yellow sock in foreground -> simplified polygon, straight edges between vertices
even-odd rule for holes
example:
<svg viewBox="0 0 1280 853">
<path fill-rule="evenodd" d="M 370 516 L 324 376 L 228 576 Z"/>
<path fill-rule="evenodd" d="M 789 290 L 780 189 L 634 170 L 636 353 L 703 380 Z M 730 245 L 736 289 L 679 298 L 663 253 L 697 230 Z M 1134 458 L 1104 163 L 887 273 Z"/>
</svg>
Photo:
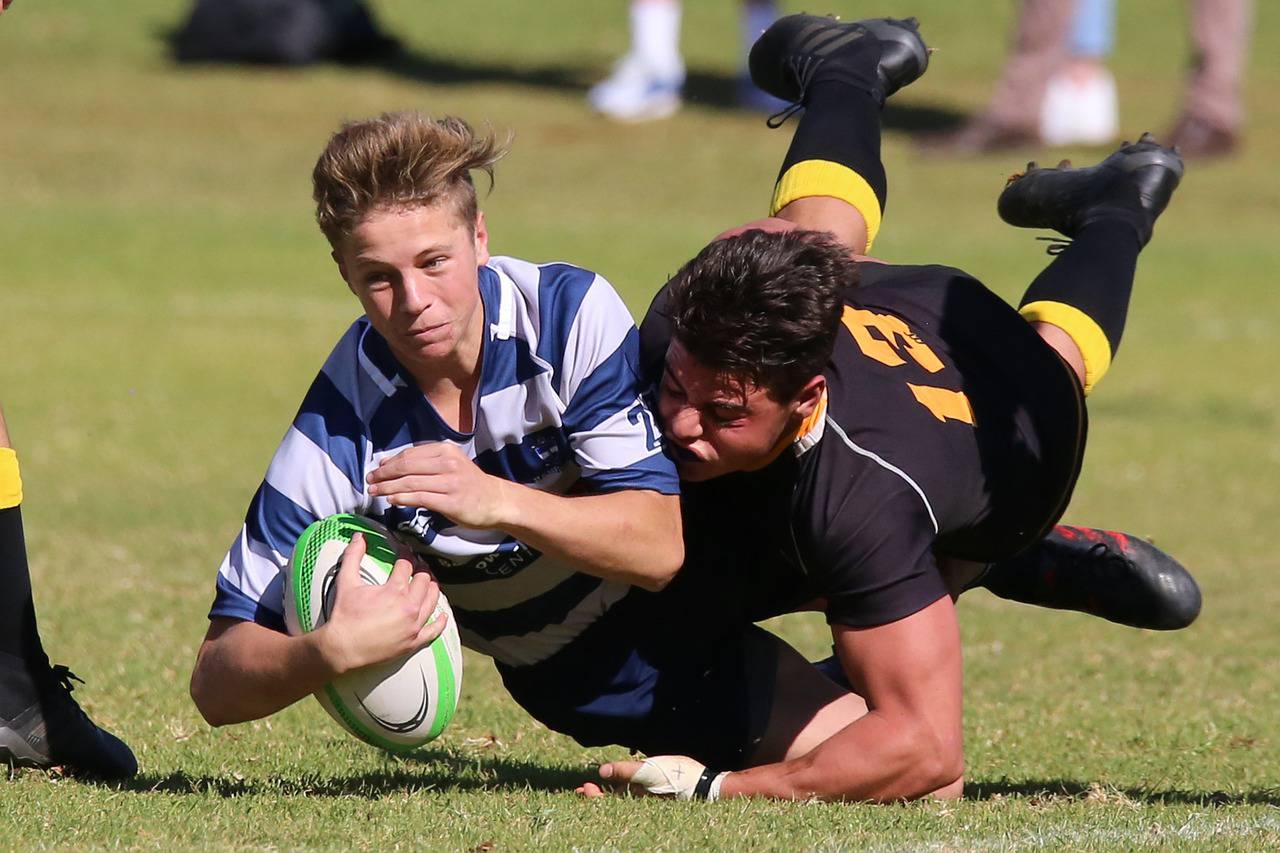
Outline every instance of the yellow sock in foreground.
<svg viewBox="0 0 1280 853">
<path fill-rule="evenodd" d="M 775 215 L 790 203 L 802 198 L 818 196 L 837 198 L 851 205 L 862 215 L 867 227 L 867 243 L 865 251 L 869 252 L 880 227 L 882 215 L 881 206 L 871 185 L 853 169 L 836 162 L 824 160 L 804 160 L 789 167 L 776 184 L 770 214 Z"/>
<path fill-rule="evenodd" d="M 1062 329 L 1075 342 L 1081 353 L 1085 367 L 1084 392 L 1086 396 L 1108 371 L 1112 358 L 1112 349 L 1107 337 L 1100 325 L 1086 313 L 1078 308 L 1061 302 L 1044 300 L 1028 303 L 1018 310 L 1028 322 L 1044 322 Z"/>
<path fill-rule="evenodd" d="M 18 506 L 22 500 L 22 487 L 16 451 L 11 448 L 0 447 L 0 510 Z"/>
</svg>

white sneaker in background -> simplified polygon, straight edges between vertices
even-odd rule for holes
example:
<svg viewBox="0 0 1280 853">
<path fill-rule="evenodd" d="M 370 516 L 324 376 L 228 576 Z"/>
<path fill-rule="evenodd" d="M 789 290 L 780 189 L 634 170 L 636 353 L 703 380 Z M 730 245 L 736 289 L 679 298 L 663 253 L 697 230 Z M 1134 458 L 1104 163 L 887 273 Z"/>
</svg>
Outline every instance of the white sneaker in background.
<svg viewBox="0 0 1280 853">
<path fill-rule="evenodd" d="M 590 89 L 587 96 L 589 103 L 594 110 L 614 120 L 628 122 L 640 122 L 666 118 L 678 111 L 682 104 L 681 93 L 684 81 L 684 70 L 659 74 L 638 58 L 629 54 L 617 62 L 610 77 Z"/>
<path fill-rule="evenodd" d="M 1106 68 L 1099 64 L 1084 68 L 1069 68 L 1057 74 L 1050 80 L 1041 106 L 1040 135 L 1046 144 L 1054 146 L 1080 145 L 1099 146 L 1111 144 L 1117 139 L 1119 126 L 1117 89 L 1114 78 Z"/>
</svg>

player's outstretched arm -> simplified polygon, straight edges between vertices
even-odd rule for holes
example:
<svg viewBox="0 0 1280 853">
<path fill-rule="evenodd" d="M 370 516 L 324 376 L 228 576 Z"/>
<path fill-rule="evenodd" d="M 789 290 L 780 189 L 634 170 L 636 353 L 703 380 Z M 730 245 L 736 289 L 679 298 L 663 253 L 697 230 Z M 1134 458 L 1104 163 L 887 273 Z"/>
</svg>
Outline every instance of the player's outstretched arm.
<svg viewBox="0 0 1280 853">
<path fill-rule="evenodd" d="M 364 585 L 359 578 L 359 564 L 366 545 L 358 533 L 345 551 L 338 577 L 333 611 L 326 623 L 315 631 L 293 637 L 255 623 L 224 617 L 214 618 L 200 648 L 191 681 L 191 695 L 202 715 L 213 726 L 225 725 L 261 718 L 282 710 L 337 677 L 353 670 L 394 659 L 430 644 L 443 630 L 448 618 L 431 619 L 440 589 L 426 572 L 414 573 L 408 560 L 398 560 L 386 585 Z"/>
<path fill-rule="evenodd" d="M 721 796 L 764 796 L 789 799 L 857 800 L 883 802 L 918 798 L 932 794 L 959 796 L 963 768 L 961 665 L 960 640 L 953 602 L 945 596 L 917 613 L 887 625 L 859 629 L 832 625 L 837 653 L 856 692 L 865 699 L 869 712 L 832 735 L 809 753 L 787 761 L 729 774 L 721 783 Z"/>
<path fill-rule="evenodd" d="M 808 721 L 798 733 L 790 727 L 793 714 L 782 712 L 790 743 L 786 760 L 728 774 L 683 756 L 657 756 L 644 761 L 618 761 L 600 767 L 601 778 L 613 788 L 628 787 L 635 793 L 714 799 L 735 796 L 887 802 L 928 796 L 957 797 L 962 792 L 961 670 L 959 638 L 952 601 L 946 596 L 918 613 L 887 625 L 863 629 L 833 626 L 838 652 L 846 672 L 869 710 L 855 710 L 850 721 L 842 712 L 813 714 L 811 706 L 802 716 Z M 600 785 L 586 782 L 577 792 L 587 796 L 602 796 Z M 778 682 L 776 702 L 787 702 L 786 681 Z M 819 745 L 803 753 L 815 739 Z"/>
<path fill-rule="evenodd" d="M 540 551 L 555 556 L 587 574 L 624 582 L 650 590 L 659 590 L 673 578 L 683 562 L 683 541 L 678 497 L 642 489 L 627 489 L 603 494 L 568 496 L 551 494 L 485 473 L 454 444 L 430 443 L 410 448 L 385 461 L 369 475 L 369 494 L 387 497 L 393 505 L 423 507 L 443 514 L 459 525 L 481 529 L 498 528 Z"/>
</svg>

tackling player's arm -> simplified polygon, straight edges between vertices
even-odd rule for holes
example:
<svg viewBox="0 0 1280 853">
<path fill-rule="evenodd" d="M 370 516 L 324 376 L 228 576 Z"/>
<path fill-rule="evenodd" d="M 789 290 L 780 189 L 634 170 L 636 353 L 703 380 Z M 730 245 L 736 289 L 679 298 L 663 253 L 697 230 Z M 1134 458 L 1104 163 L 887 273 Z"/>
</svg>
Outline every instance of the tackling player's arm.
<svg viewBox="0 0 1280 853">
<path fill-rule="evenodd" d="M 932 795 L 951 798 L 962 794 L 961 670 L 958 634 L 952 600 L 945 595 L 923 610 L 890 624 L 869 628 L 833 627 L 838 655 L 857 692 L 865 699 L 868 711 L 840 726 L 839 715 L 807 713 L 808 724 L 792 746 L 819 739 L 819 745 L 795 758 L 736 772 L 721 772 L 684 756 L 656 756 L 645 761 L 617 761 L 600 767 L 600 776 L 616 787 L 626 785 L 638 793 L 673 795 L 681 799 L 757 796 L 785 799 L 810 799 L 888 802 Z M 589 797 L 603 793 L 594 783 L 586 783 L 577 791 Z M 779 685 L 775 702 L 787 701 L 786 684 Z"/>
<path fill-rule="evenodd" d="M 661 589 L 675 575 L 684 559 L 678 496 L 639 489 L 627 489 L 609 493 L 565 496 L 548 493 L 485 473 L 454 444 L 434 443 L 410 448 L 385 461 L 369 475 L 369 494 L 388 497 L 392 504 L 423 507 L 443 514 L 462 526 L 484 529 L 498 528 L 540 551 L 554 556 L 588 574 L 632 584 L 650 590 Z"/>
<path fill-rule="evenodd" d="M 428 573 L 414 573 L 409 560 L 398 560 L 386 585 L 368 586 L 359 580 L 359 564 L 366 545 L 359 533 L 345 551 L 337 578 L 334 608 L 326 623 L 314 631 L 293 637 L 254 622 L 215 616 L 199 649 L 190 687 L 192 698 L 206 721 L 216 726 L 254 720 L 275 713 L 320 688 L 324 684 L 352 670 L 390 660 L 428 645 L 442 632 L 448 618 L 431 619 L 440 591 Z"/>
<path fill-rule="evenodd" d="M 963 771 L 960 639 L 952 600 L 945 595 L 923 610 L 896 622 L 871 628 L 832 627 L 837 653 L 856 692 L 866 700 L 868 713 L 844 727 L 807 754 L 794 759 L 728 774 L 720 785 L 721 796 L 764 796 L 790 799 L 867 800 L 880 802 L 921 797 L 933 793 L 958 797 Z"/>
</svg>

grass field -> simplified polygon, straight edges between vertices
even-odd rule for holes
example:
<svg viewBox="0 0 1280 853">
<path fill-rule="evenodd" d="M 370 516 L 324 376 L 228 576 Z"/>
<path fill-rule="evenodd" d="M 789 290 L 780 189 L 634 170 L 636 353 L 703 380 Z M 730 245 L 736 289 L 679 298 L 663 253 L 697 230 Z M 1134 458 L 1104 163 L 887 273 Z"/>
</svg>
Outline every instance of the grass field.
<svg viewBox="0 0 1280 853">
<path fill-rule="evenodd" d="M 1092 401 L 1091 451 L 1069 519 L 1147 534 L 1186 562 L 1203 582 L 1205 612 L 1193 628 L 1171 636 L 1131 631 L 1071 614 L 1038 612 L 972 593 L 959 606 L 966 650 L 968 794 L 962 802 L 880 807 L 734 801 L 701 806 L 618 798 L 583 803 L 570 792 L 593 763 L 618 751 L 582 749 L 532 722 L 503 693 L 489 662 L 469 656 L 462 708 L 442 740 L 411 759 L 388 758 L 344 736 L 310 700 L 266 721 L 214 731 L 201 721 L 185 690 L 219 560 L 308 381 L 357 308 L 337 276 L 309 211 L 309 167 L 338 120 L 398 107 L 456 113 L 515 132 L 516 144 L 485 204 L 496 250 L 535 260 L 571 260 L 603 271 L 639 312 L 658 283 L 719 229 L 762 213 L 787 136 L 723 105 L 734 65 L 737 20 L 730 0 L 687 4 L 685 44 L 702 102 L 665 123 L 628 127 L 600 123 L 584 110 L 582 92 L 626 43 L 622 2 L 477 0 L 465 4 L 383 0 L 375 6 L 416 55 L 389 68 L 289 70 L 174 69 L 159 38 L 187 6 L 177 0 L 59 3 L 19 0 L 0 20 L 0 395 L 24 461 L 28 536 L 45 645 L 89 681 L 76 697 L 137 749 L 142 775 L 126 786 L 99 786 L 23 771 L 0 785 L 0 846 L 273 847 L 932 849 L 1079 848 L 1273 849 L 1280 845 L 1280 677 L 1274 520 L 1280 513 L 1280 288 L 1280 182 L 1274 162 L 1280 135 L 1280 13 L 1261 2 L 1250 79 L 1251 126 L 1244 155 L 1223 164 L 1194 165 L 1143 260 L 1123 353 Z M 1012 300 L 1045 260 L 1038 242 L 997 222 L 993 198 L 1020 155 L 945 163 L 918 156 L 906 131 L 979 105 L 998 66 L 1013 0 L 829 3 L 847 16 L 918 13 L 937 52 L 929 76 L 894 100 L 884 147 L 893 194 L 877 253 L 892 260 L 946 262 L 969 269 Z M 1126 129 L 1165 128 L 1175 109 L 1185 45 L 1183 5 L 1157 0 L 1121 3 L 1117 68 Z M 797 617 L 775 626 L 809 655 L 825 652 L 825 626 Z"/>
</svg>

